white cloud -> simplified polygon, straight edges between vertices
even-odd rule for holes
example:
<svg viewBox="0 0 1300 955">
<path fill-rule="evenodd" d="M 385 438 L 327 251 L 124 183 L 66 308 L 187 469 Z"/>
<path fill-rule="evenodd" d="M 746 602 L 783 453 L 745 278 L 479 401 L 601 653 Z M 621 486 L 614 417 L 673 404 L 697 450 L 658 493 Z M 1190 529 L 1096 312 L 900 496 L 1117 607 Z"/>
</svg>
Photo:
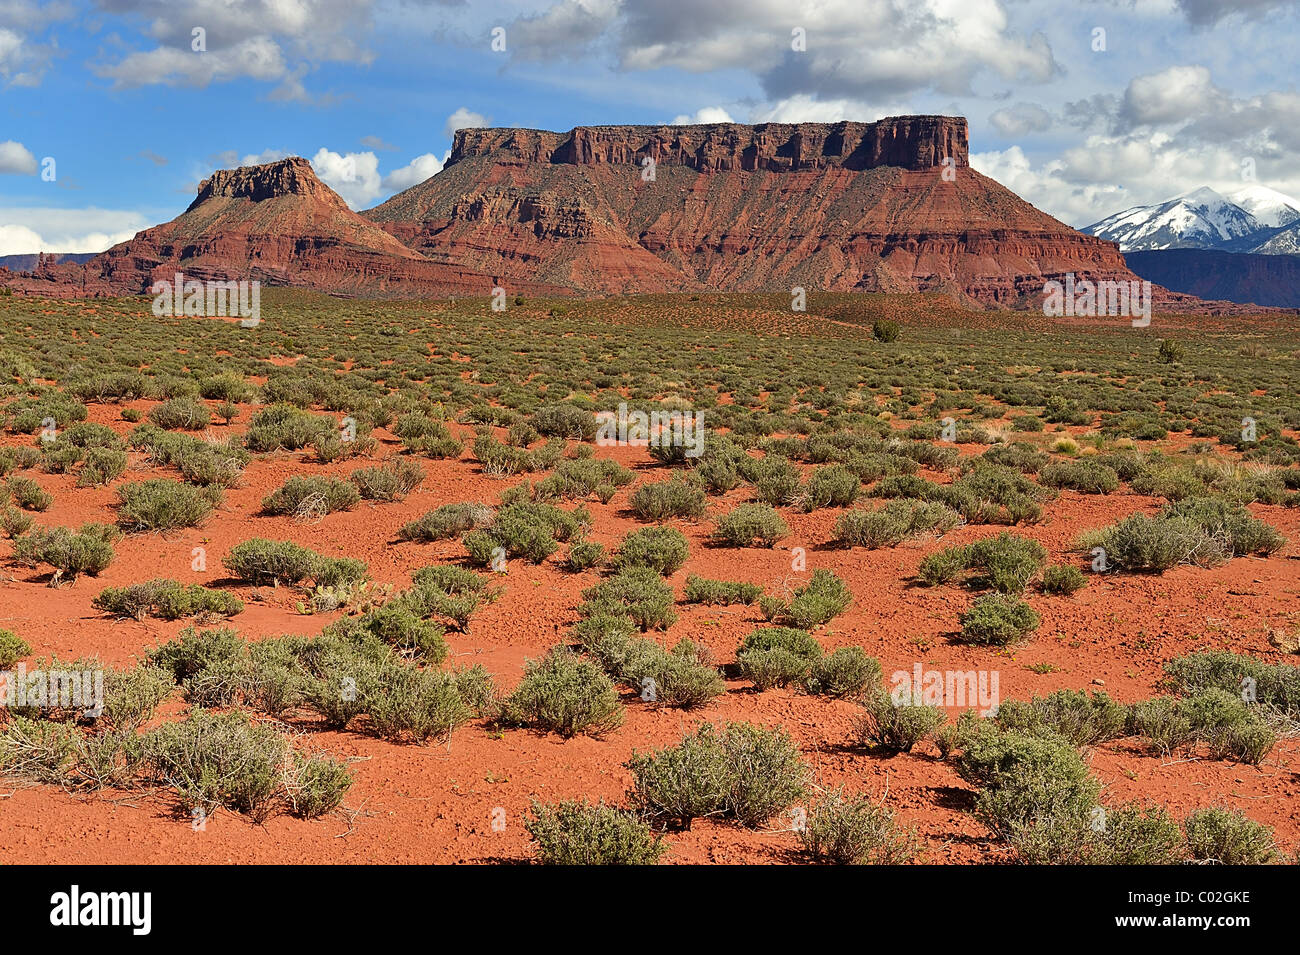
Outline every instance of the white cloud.
<svg viewBox="0 0 1300 955">
<path fill-rule="evenodd" d="M 441 160 L 432 153 L 427 153 L 413 159 L 407 165 L 391 171 L 383 177 L 381 184 L 384 191 L 391 192 L 398 192 L 425 181 L 441 171 L 449 152 Z"/>
<path fill-rule="evenodd" d="M 683 114 L 678 115 L 671 121 L 670 125 L 695 125 L 721 123 L 731 123 L 736 122 L 727 111 L 721 107 L 704 107 L 696 111 L 693 115 Z"/>
<path fill-rule="evenodd" d="M 1052 125 L 1051 115 L 1042 107 L 1032 103 L 1021 103 L 998 110 L 989 116 L 989 123 L 1004 136 L 1017 137 L 1032 133 L 1046 132 Z"/>
<path fill-rule="evenodd" d="M 94 207 L 78 209 L 0 207 L 0 255 L 27 254 L 38 252 L 99 252 L 130 238 L 150 224 L 141 214 L 133 211 L 100 209 Z"/>
<path fill-rule="evenodd" d="M 490 118 L 480 113 L 472 111 L 462 106 L 453 112 L 448 118 L 444 127 L 445 136 L 452 137 L 457 130 L 464 128 L 480 128 L 488 126 Z"/>
<path fill-rule="evenodd" d="M 753 123 L 775 122 L 781 123 L 816 122 L 828 123 L 846 121 L 871 122 L 888 116 L 906 113 L 906 109 L 899 108 L 892 113 L 849 99 L 818 99 L 808 94 L 797 94 L 772 104 L 768 104 L 752 110 L 749 119 Z"/>
<path fill-rule="evenodd" d="M 27 174 L 34 174 L 38 167 L 37 160 L 29 150 L 19 142 L 10 140 L 0 142 L 0 173 Z"/>
<path fill-rule="evenodd" d="M 352 209 L 366 208 L 383 191 L 376 155 L 371 151 L 341 154 L 322 147 L 311 158 L 311 165 L 320 179 L 341 196 Z"/>
<path fill-rule="evenodd" d="M 244 77 L 262 81 L 274 81 L 286 78 L 288 73 L 282 51 L 271 37 L 260 36 L 247 39 L 227 49 L 196 53 L 187 48 L 162 47 L 132 53 L 116 63 L 94 67 L 100 77 L 112 79 L 116 88 L 133 88 L 152 84 L 206 86 L 214 82 L 224 82 Z"/>
<path fill-rule="evenodd" d="M 1213 85 L 1209 68 L 1200 65 L 1172 66 L 1159 72 L 1136 77 L 1128 85 L 1121 110 L 1121 116 L 1130 126 L 1148 124 L 1180 123 L 1224 106 L 1228 97 Z"/>
</svg>

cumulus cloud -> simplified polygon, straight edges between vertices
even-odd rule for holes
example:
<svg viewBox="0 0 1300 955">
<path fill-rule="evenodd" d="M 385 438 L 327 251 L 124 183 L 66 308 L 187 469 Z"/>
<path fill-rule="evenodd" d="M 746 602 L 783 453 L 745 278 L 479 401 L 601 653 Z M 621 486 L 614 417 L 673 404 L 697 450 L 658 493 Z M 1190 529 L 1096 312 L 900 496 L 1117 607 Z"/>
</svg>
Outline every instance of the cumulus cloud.
<svg viewBox="0 0 1300 955">
<path fill-rule="evenodd" d="M 1021 103 L 995 111 L 989 118 L 990 124 L 1004 136 L 1017 137 L 1032 133 L 1040 133 L 1049 130 L 1052 125 L 1052 119 L 1047 110 L 1034 103 Z"/>
<path fill-rule="evenodd" d="M 444 127 L 444 134 L 451 138 L 457 130 L 464 128 L 479 128 L 488 126 L 489 118 L 483 114 L 472 111 L 462 105 L 448 117 Z"/>
<path fill-rule="evenodd" d="M 517 19 L 508 29 L 511 55 L 534 60 L 584 57 L 598 47 L 613 49 L 618 66 L 626 70 L 680 69 L 699 73 L 732 68 L 753 73 L 773 100 L 803 95 L 819 98 L 895 99 L 916 91 L 968 92 L 975 78 L 987 73 L 1006 81 L 1043 82 L 1060 70 L 1044 34 L 1023 35 L 1013 30 L 1000 0 L 917 0 L 905 4 L 887 0 L 825 0 L 792 4 L 787 0 L 643 0 L 561 0 L 539 15 Z"/>
<path fill-rule="evenodd" d="M 36 158 L 23 144 L 12 140 L 0 142 L 0 174 L 7 173 L 13 174 L 28 175 L 36 173 L 38 166 Z"/>
<path fill-rule="evenodd" d="M 693 115 L 683 114 L 678 115 L 671 121 L 670 125 L 697 125 L 719 123 L 731 123 L 735 121 L 727 111 L 721 107 L 704 107 L 696 111 Z"/>
<path fill-rule="evenodd" d="M 799 94 L 752 110 L 749 117 L 750 122 L 757 123 L 773 122 L 780 123 L 819 122 L 827 123 L 845 121 L 871 122 L 887 116 L 892 112 L 851 99 L 818 99 L 806 94 Z M 898 108 L 892 114 L 907 113 L 906 108 Z"/>
<path fill-rule="evenodd" d="M 1128 126 L 1182 122 L 1211 110 L 1220 109 L 1226 102 L 1227 96 L 1213 84 L 1209 68 L 1198 65 L 1179 65 L 1154 73 L 1136 77 L 1128 85 L 1120 111 L 1120 119 Z"/>
<path fill-rule="evenodd" d="M 311 157 L 310 162 L 318 177 L 340 195 L 352 209 L 366 208 L 383 190 L 376 154 L 371 151 L 341 154 L 322 147 Z"/>
<path fill-rule="evenodd" d="M 432 153 L 427 153 L 413 159 L 407 165 L 391 171 L 383 177 L 381 184 L 384 191 L 391 192 L 398 192 L 425 181 L 442 170 L 448 153 L 441 160 Z"/>
<path fill-rule="evenodd" d="M 25 254 L 40 252 L 99 252 L 130 238 L 149 225 L 144 216 L 134 211 L 100 209 L 94 207 L 77 209 L 0 207 L 0 255 Z"/>
<path fill-rule="evenodd" d="M 328 62 L 369 63 L 373 55 L 357 41 L 369 30 L 372 0 L 292 0 L 283 3 L 266 0 L 95 0 L 101 9 L 114 14 L 132 14 L 146 21 L 145 35 L 157 45 L 129 52 L 120 58 L 94 65 L 95 72 L 122 89 L 157 84 L 200 87 L 244 78 L 277 84 L 271 95 L 276 99 L 299 100 L 309 98 L 302 80 L 313 66 Z"/>
</svg>

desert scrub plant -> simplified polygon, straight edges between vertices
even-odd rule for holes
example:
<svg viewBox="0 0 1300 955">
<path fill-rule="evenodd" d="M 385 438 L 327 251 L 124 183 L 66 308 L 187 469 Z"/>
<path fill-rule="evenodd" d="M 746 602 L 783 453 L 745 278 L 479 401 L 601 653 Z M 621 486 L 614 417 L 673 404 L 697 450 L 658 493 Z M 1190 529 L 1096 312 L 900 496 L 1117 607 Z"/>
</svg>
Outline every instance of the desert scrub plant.
<svg viewBox="0 0 1300 955">
<path fill-rule="evenodd" d="M 33 479 L 23 476 L 13 476 L 7 481 L 6 487 L 15 504 L 22 509 L 29 511 L 42 512 L 48 509 L 53 501 L 53 496 L 47 492 Z"/>
<path fill-rule="evenodd" d="M 879 661 L 867 654 L 860 646 L 845 646 L 814 660 L 804 687 L 810 694 L 843 697 L 856 695 L 879 683 L 883 675 Z"/>
<path fill-rule="evenodd" d="M 564 801 L 554 804 L 543 804 L 533 801 L 532 816 L 524 825 L 535 847 L 538 861 L 546 865 L 655 865 L 666 848 L 659 837 L 633 813 L 601 804 L 592 805 L 582 801 Z"/>
<path fill-rule="evenodd" d="M 943 709 L 909 700 L 898 702 L 881 689 L 862 698 L 863 709 L 854 722 L 855 733 L 864 745 L 875 745 L 890 753 L 908 753 L 920 742 L 930 736 L 945 723 L 946 717 Z"/>
<path fill-rule="evenodd" d="M 49 585 L 73 581 L 82 574 L 96 576 L 109 566 L 114 558 L 113 544 L 119 539 L 120 533 L 113 526 L 91 522 L 83 525 L 77 530 L 65 527 L 35 527 L 29 534 L 14 540 L 14 559 L 27 566 L 50 565 L 55 571 Z"/>
<path fill-rule="evenodd" d="M 852 595 L 844 581 L 828 570 L 820 569 L 815 571 L 807 584 L 794 590 L 789 601 L 778 598 L 764 598 L 759 602 L 765 618 L 772 622 L 805 630 L 824 625 L 847 608 L 852 600 Z"/>
<path fill-rule="evenodd" d="M 1253 821 L 1238 811 L 1225 808 L 1211 807 L 1194 810 L 1184 821 L 1187 850 L 1193 860 L 1201 862 L 1214 862 L 1227 865 L 1260 865 L 1271 861 L 1276 854 L 1275 843 L 1271 829 Z"/>
<path fill-rule="evenodd" d="M 0 526 L 11 539 L 17 538 L 28 532 L 34 523 L 34 517 L 6 504 L 0 508 Z"/>
<path fill-rule="evenodd" d="M 208 814 L 221 807 L 247 814 L 255 820 L 266 819 L 282 789 L 286 762 L 290 755 L 287 740 L 270 726 L 255 723 L 238 711 L 215 713 L 196 706 L 183 721 L 165 723 L 144 735 L 142 742 L 145 763 L 153 780 L 175 789 L 181 808 L 187 815 L 197 808 Z"/>
<path fill-rule="evenodd" d="M 700 483 L 675 475 L 671 480 L 641 485 L 632 495 L 628 504 L 639 519 L 649 521 L 662 521 L 672 518 L 698 519 L 704 515 L 706 508 L 706 495 Z"/>
<path fill-rule="evenodd" d="M 347 481 L 319 476 L 295 476 L 290 478 L 280 487 L 265 497 L 261 503 L 262 512 L 269 515 L 290 515 L 299 521 L 316 520 L 334 512 L 351 510 L 360 500 L 360 493 L 355 485 Z"/>
<path fill-rule="evenodd" d="M 67 782 L 76 757 L 78 735 L 73 724 L 32 718 L 14 714 L 0 731 L 0 773 L 6 777 L 28 779 L 36 782 L 63 784 Z"/>
<path fill-rule="evenodd" d="M 755 829 L 804 794 L 806 769 L 792 739 L 781 728 L 767 729 L 750 724 L 732 722 L 720 728 L 708 723 L 676 745 L 643 755 L 634 751 L 626 766 L 633 774 L 633 785 L 629 795 L 634 808 L 653 824 L 687 830 L 694 819 L 712 815 L 734 818 L 743 825 Z"/>
<path fill-rule="evenodd" d="M 893 500 L 876 510 L 851 510 L 839 516 L 832 531 L 832 539 L 838 546 L 869 548 L 892 547 L 906 540 L 932 534 L 942 535 L 962 522 L 960 515 L 947 505 L 934 502 L 901 500 Z"/>
<path fill-rule="evenodd" d="M 453 537 L 489 525 L 495 516 L 495 510 L 487 505 L 472 503 L 452 503 L 441 506 L 399 529 L 398 538 L 405 541 L 430 542 Z"/>
<path fill-rule="evenodd" d="M 846 507 L 852 504 L 859 492 L 861 485 L 858 475 L 843 465 L 834 464 L 812 470 L 798 498 L 799 509 L 809 512 L 826 507 Z"/>
<path fill-rule="evenodd" d="M 633 567 L 621 570 L 600 583 L 582 591 L 583 602 L 578 609 L 579 615 L 585 618 L 596 616 L 624 616 L 642 630 L 666 629 L 678 619 L 673 609 L 674 597 L 672 589 L 665 584 L 657 571 L 647 567 Z"/>
<path fill-rule="evenodd" d="M 194 431 L 203 429 L 211 423 L 211 414 L 208 408 L 202 401 L 189 397 L 176 397 L 158 404 L 151 409 L 148 416 L 149 420 L 158 427 L 168 430 L 181 430 Z"/>
<path fill-rule="evenodd" d="M 1062 689 L 1043 697 L 1033 696 L 1030 701 L 1007 700 L 1000 703 L 996 716 L 998 724 L 1008 730 L 1040 735 L 1055 734 L 1079 746 L 1089 746 L 1126 736 L 1129 716 L 1128 708 L 1111 700 L 1107 694 L 1099 691 L 1090 696 L 1085 692 Z"/>
<path fill-rule="evenodd" d="M 287 768 L 284 782 L 286 799 L 293 815 L 306 819 L 318 818 L 334 810 L 341 804 L 352 784 L 353 778 L 346 764 L 321 754 L 307 756 L 294 752 L 291 765 Z"/>
<path fill-rule="evenodd" d="M 663 576 L 669 576 L 684 565 L 690 550 L 685 535 L 673 527 L 645 527 L 631 532 L 621 542 L 614 566 L 619 570 L 637 567 L 649 567 Z"/>
<path fill-rule="evenodd" d="M 1074 565 L 1050 565 L 1044 569 L 1040 586 L 1044 594 L 1068 596 L 1087 586 L 1086 576 Z"/>
<path fill-rule="evenodd" d="M 560 542 L 567 541 L 576 536 L 590 523 L 590 515 L 583 507 L 571 512 L 543 502 L 516 501 L 498 508 L 490 524 L 482 529 L 468 532 L 462 538 L 472 565 L 497 567 L 500 557 L 521 557 L 532 563 L 540 563 L 557 550 Z"/>
<path fill-rule="evenodd" d="M 128 532 L 166 531 L 199 526 L 207 520 L 221 496 L 219 488 L 200 488 L 163 478 L 119 486 L 116 490 L 118 499 L 117 510 L 117 525 Z"/>
<path fill-rule="evenodd" d="M 891 343 L 898 340 L 901 330 L 900 324 L 892 320 L 878 319 L 872 324 L 872 336 L 880 343 Z"/>
<path fill-rule="evenodd" d="M 753 483 L 758 500 L 762 505 L 781 506 L 794 504 L 800 495 L 801 477 L 799 469 L 787 459 L 770 453 L 767 457 L 758 460 L 746 458 L 741 461 L 741 473 Z"/>
<path fill-rule="evenodd" d="M 1260 712 L 1243 701 L 1239 695 L 1219 688 L 1209 688 L 1183 699 L 1175 700 L 1165 697 L 1149 699 L 1134 705 L 1128 728 L 1136 735 L 1143 737 L 1154 750 L 1167 754 L 1183 749 L 1192 749 L 1202 744 L 1207 745 L 1209 757 L 1213 759 L 1231 758 L 1253 765 L 1261 763 L 1276 743 L 1277 735 Z"/>
<path fill-rule="evenodd" d="M 765 504 L 741 504 L 718 519 L 711 536 L 714 542 L 723 546 L 739 547 L 760 546 L 769 548 L 789 534 L 788 526 L 775 509 Z"/>
<path fill-rule="evenodd" d="M 1053 461 L 1043 466 L 1038 473 L 1038 480 L 1046 486 L 1060 489 L 1066 488 L 1090 494 L 1109 494 L 1117 489 L 1120 482 L 1118 474 L 1110 467 L 1093 459 L 1084 458 L 1071 461 Z"/>
<path fill-rule="evenodd" d="M 223 560 L 223 566 L 236 578 L 255 584 L 298 584 L 310 579 L 317 585 L 326 586 L 360 582 L 366 578 L 366 567 L 363 562 L 349 558 L 329 558 L 292 542 L 253 538 L 232 547 Z"/>
<path fill-rule="evenodd" d="M 189 616 L 212 617 L 229 617 L 241 613 L 245 607 L 242 602 L 232 594 L 195 584 L 185 585 L 171 579 L 159 578 L 143 583 L 114 588 L 107 588 L 92 600 L 92 606 L 103 612 L 122 619 L 144 620 L 148 615 L 171 621 Z"/>
<path fill-rule="evenodd" d="M 0 629 L 0 669 L 7 669 L 19 660 L 31 654 L 31 646 L 24 640 L 8 629 Z"/>
<path fill-rule="evenodd" d="M 384 669 L 381 680 L 368 683 L 366 690 L 366 711 L 370 718 L 368 729 L 377 736 L 393 741 L 410 740 L 421 743 L 436 735 L 446 738 L 455 728 L 471 720 L 475 712 L 462 696 L 456 675 L 443 671 L 402 666 L 393 666 Z"/>
<path fill-rule="evenodd" d="M 1273 554 L 1285 543 L 1285 538 L 1268 524 L 1254 517 L 1244 507 L 1213 498 L 1191 497 L 1167 505 L 1154 515 L 1135 514 L 1111 527 L 1084 534 L 1076 544 L 1081 551 L 1103 548 L 1108 565 L 1130 572 L 1160 572 L 1185 563 L 1208 567 L 1223 563 L 1236 556 Z"/>
<path fill-rule="evenodd" d="M 864 797 L 849 798 L 842 788 L 831 792 L 809 810 L 804 825 L 798 832 L 800 843 L 813 862 L 824 864 L 853 865 L 869 864 L 896 865 L 906 863 L 917 855 L 919 841 L 914 831 L 906 830 L 898 826 L 891 812 Z"/>
<path fill-rule="evenodd" d="M 964 571 L 972 572 L 966 581 L 967 585 L 977 589 L 992 589 L 1002 594 L 1014 594 L 1022 592 L 1044 563 L 1047 551 L 1037 541 L 1003 532 L 993 537 L 986 538 L 973 544 L 943 550 L 927 556 L 921 563 L 918 572 L 919 579 L 930 586 L 945 583 Z"/>
<path fill-rule="evenodd" d="M 1269 664 L 1250 656 L 1222 651 L 1189 654 L 1169 662 L 1163 667 L 1170 681 L 1180 692 L 1190 695 L 1216 688 L 1232 694 L 1240 694 L 1246 686 L 1253 687 L 1256 702 L 1292 718 L 1300 713 L 1300 669 L 1287 663 Z"/>
<path fill-rule="evenodd" d="M 597 664 L 562 646 L 556 646 L 541 660 L 527 660 L 523 679 L 504 704 L 504 722 L 557 733 L 567 738 L 580 734 L 600 736 L 617 728 L 623 721 L 623 710 L 611 679 Z"/>
<path fill-rule="evenodd" d="M 433 665 L 442 664 L 449 651 L 445 638 L 445 629 L 442 625 L 423 618 L 401 601 L 393 601 L 370 610 L 366 614 L 337 621 L 326 629 L 329 633 L 354 639 L 365 636 L 371 636 L 405 656 Z"/>
<path fill-rule="evenodd" d="M 85 451 L 84 463 L 78 475 L 77 483 L 79 487 L 93 487 L 107 485 L 124 473 L 127 465 L 127 453 L 123 450 L 117 450 L 109 448 L 90 448 Z"/>
<path fill-rule="evenodd" d="M 686 639 L 681 641 L 669 652 L 652 639 L 640 638 L 627 640 L 620 648 L 606 642 L 601 648 L 601 661 L 608 660 L 613 666 L 613 676 L 638 692 L 642 700 L 685 709 L 701 706 L 725 691 L 725 684 L 706 648 Z"/>
<path fill-rule="evenodd" d="M 562 563 L 564 569 L 575 573 L 603 566 L 607 559 L 606 548 L 600 543 L 583 539 L 579 539 L 572 542 L 568 548 Z"/>
<path fill-rule="evenodd" d="M 540 435 L 580 441 L 589 441 L 595 438 L 598 426 L 595 414 L 589 410 L 572 405 L 562 404 L 554 404 L 538 408 L 531 416 L 530 422 Z"/>
<path fill-rule="evenodd" d="M 425 472 L 416 461 L 398 458 L 376 467 L 354 470 L 349 479 L 356 487 L 361 499 L 386 502 L 400 501 L 423 482 Z"/>
<path fill-rule="evenodd" d="M 805 630 L 788 627 L 771 627 L 754 630 L 746 636 L 737 651 L 737 663 L 742 677 L 751 680 L 759 690 L 795 683 L 802 683 L 809 678 L 814 663 L 822 657 L 822 648 L 815 638 Z"/>
<path fill-rule="evenodd" d="M 961 617 L 961 631 L 956 637 L 957 642 L 982 645 L 1003 646 L 1023 638 L 1038 628 L 1041 618 L 1026 602 L 1017 597 L 998 593 L 991 593 L 980 596 Z"/>
<path fill-rule="evenodd" d="M 612 460 L 589 458 L 562 460 L 552 472 L 534 486 L 533 491 L 534 498 L 538 500 L 565 499 L 582 499 L 594 494 L 604 503 L 608 503 L 617 489 L 630 483 L 635 477 L 634 472 Z"/>
<path fill-rule="evenodd" d="M 756 584 L 710 579 L 691 574 L 687 578 L 683 598 L 684 602 L 711 605 L 732 605 L 736 604 L 751 605 L 757 601 L 764 591 L 761 586 Z"/>
<path fill-rule="evenodd" d="M 298 450 L 309 446 L 323 433 L 336 431 L 335 423 L 332 418 L 307 412 L 288 404 L 272 404 L 252 416 L 245 434 L 245 446 L 251 451 L 257 453 L 273 452 L 279 450 Z"/>
</svg>

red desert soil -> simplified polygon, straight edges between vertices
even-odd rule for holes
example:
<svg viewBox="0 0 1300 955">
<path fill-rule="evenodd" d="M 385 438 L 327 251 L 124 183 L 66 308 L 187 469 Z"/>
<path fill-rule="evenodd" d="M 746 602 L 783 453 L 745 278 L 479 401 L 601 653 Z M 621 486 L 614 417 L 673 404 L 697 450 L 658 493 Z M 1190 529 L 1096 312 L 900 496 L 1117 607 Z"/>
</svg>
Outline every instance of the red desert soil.
<svg viewBox="0 0 1300 955">
<path fill-rule="evenodd" d="M 456 731 L 449 744 L 399 745 L 348 732 L 311 731 L 311 742 L 353 763 L 356 780 L 341 811 L 312 822 L 277 814 L 260 826 L 223 810 L 200 831 L 175 816 L 169 794 L 112 793 L 85 796 L 46 786 L 20 786 L 0 793 L 0 858 L 9 863 L 412 863 L 522 861 L 530 857 L 523 819 L 531 801 L 583 796 L 621 803 L 631 778 L 622 765 L 632 752 L 675 743 L 702 721 L 741 720 L 786 727 L 803 751 L 820 787 L 847 786 L 881 799 L 922 836 L 926 863 L 1009 861 L 1009 854 L 969 813 L 973 792 L 926 743 L 913 754 L 882 758 L 853 746 L 853 704 L 779 690 L 755 694 L 744 681 L 730 681 L 726 695 L 692 713 L 644 704 L 628 691 L 625 725 L 602 740 L 493 730 L 476 721 Z M 969 597 L 952 587 L 920 588 L 907 584 L 925 552 L 999 532 L 992 526 L 961 527 L 943 539 L 872 551 L 824 548 L 838 510 L 788 514 L 792 535 L 772 550 L 710 548 L 705 540 L 712 522 L 676 523 L 691 540 L 691 558 L 669 581 L 679 589 L 687 574 L 761 582 L 773 593 L 827 567 L 849 583 L 856 602 L 817 636 L 828 650 L 855 642 L 880 659 L 886 676 L 899 669 L 999 670 L 1002 699 L 1027 697 L 1064 687 L 1101 689 L 1125 703 L 1157 694 L 1162 662 L 1195 650 L 1228 649 L 1275 658 L 1268 631 L 1289 627 L 1299 585 L 1300 509 L 1251 506 L 1291 540 L 1269 559 L 1237 559 L 1218 569 L 1179 568 L 1158 577 L 1097 577 L 1073 598 L 1030 596 L 1044 623 L 1029 642 L 1002 652 L 959 646 L 946 639 Z M 91 600 L 102 588 L 163 576 L 212 585 L 225 577 L 220 560 L 233 545 L 253 535 L 294 540 L 327 554 L 362 557 L 376 580 L 401 590 L 417 567 L 462 557 L 460 542 L 397 543 L 395 530 L 434 507 L 451 501 L 493 500 L 509 482 L 483 476 L 465 454 L 460 461 L 423 461 L 426 483 L 400 504 L 363 505 L 312 524 L 255 515 L 261 498 L 303 467 L 298 453 L 255 459 L 207 527 L 167 535 L 131 535 L 117 546 L 118 558 L 101 577 L 51 590 L 45 574 L 5 562 L 0 590 L 0 626 L 21 632 L 40 655 L 99 655 L 107 664 L 126 665 L 186 626 L 185 621 L 114 622 L 92 609 Z M 1113 802 L 1142 798 L 1166 806 L 1177 819 L 1199 806 L 1227 805 L 1275 829 L 1279 846 L 1293 850 L 1300 841 L 1300 786 L 1293 768 L 1300 742 L 1285 739 L 1261 766 L 1155 758 L 1135 751 L 1122 741 L 1092 753 L 1091 763 Z M 564 637 L 583 589 L 598 577 L 512 561 L 500 600 L 479 610 L 466 634 L 448 633 L 455 665 L 482 663 L 506 691 L 518 681 L 525 658 L 539 656 Z M 776 817 L 765 831 L 699 821 L 691 831 L 667 836 L 670 863 L 794 862 L 798 844 L 786 819 Z M 1018 530 L 1039 539 L 1059 561 L 1079 532 L 1158 505 L 1157 500 L 1127 493 L 1093 498 L 1067 491 L 1049 505 L 1043 523 Z M 230 623 L 249 639 L 288 632 L 315 633 L 339 615 L 300 616 L 293 591 L 226 584 L 249 606 Z M 745 634 L 761 622 L 756 608 L 685 606 L 665 640 L 702 639 L 726 663 Z M 76 488 L 71 476 L 33 474 L 56 498 L 39 522 L 58 526 L 111 518 L 112 490 Z M 592 501 L 593 538 L 608 545 L 639 525 L 624 508 L 637 481 L 604 505 Z M 597 453 L 657 477 L 645 448 L 597 448 Z M 91 419 L 127 431 L 117 406 L 91 405 Z M 345 477 L 359 462 L 341 461 L 311 471 Z M 133 454 L 129 478 L 159 477 Z M 752 493 L 739 488 L 710 510 L 726 510 Z M 206 548 L 207 572 L 190 571 L 194 547 Z M 806 571 L 792 571 L 793 547 L 806 547 Z M 380 430 L 382 458 L 399 446 Z M 493 831 L 493 812 L 505 810 L 505 830 Z"/>
</svg>

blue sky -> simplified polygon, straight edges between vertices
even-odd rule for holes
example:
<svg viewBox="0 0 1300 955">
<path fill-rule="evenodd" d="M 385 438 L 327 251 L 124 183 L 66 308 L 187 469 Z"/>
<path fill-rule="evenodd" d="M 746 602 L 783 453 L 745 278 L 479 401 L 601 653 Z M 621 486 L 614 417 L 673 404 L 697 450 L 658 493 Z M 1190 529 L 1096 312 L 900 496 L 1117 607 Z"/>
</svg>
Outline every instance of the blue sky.
<svg viewBox="0 0 1300 955">
<path fill-rule="evenodd" d="M 302 154 L 354 208 L 365 209 L 438 171 L 456 126 L 484 124 L 564 129 L 583 124 L 871 119 L 904 113 L 957 113 L 970 119 L 973 165 L 1076 227 L 1135 204 L 1158 201 L 1206 184 L 1226 192 L 1241 186 L 1246 168 L 1263 185 L 1300 197 L 1300 104 L 1296 0 L 1082 0 L 503 0 L 497 3 L 375 0 L 0 0 L 0 254 L 36 251 L 96 251 L 184 210 L 201 179 L 218 167 Z M 505 50 L 493 50 L 493 28 L 504 30 Z M 41 176 L 53 159 L 54 179 Z"/>
</svg>

